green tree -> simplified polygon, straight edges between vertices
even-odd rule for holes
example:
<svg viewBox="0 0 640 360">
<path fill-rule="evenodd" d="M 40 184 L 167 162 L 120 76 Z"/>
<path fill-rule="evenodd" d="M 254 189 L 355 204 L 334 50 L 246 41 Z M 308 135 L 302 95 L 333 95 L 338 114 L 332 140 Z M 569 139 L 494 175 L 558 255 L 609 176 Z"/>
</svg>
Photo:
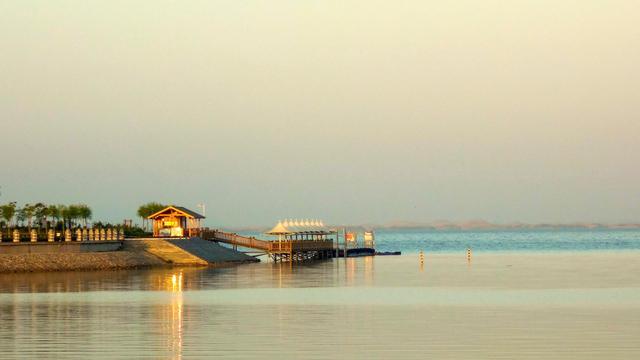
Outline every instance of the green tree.
<svg viewBox="0 0 640 360">
<path fill-rule="evenodd" d="M 61 210 L 60 205 L 49 205 L 47 208 L 47 216 L 51 218 L 52 220 L 52 227 L 55 229 L 61 217 Z"/>
<path fill-rule="evenodd" d="M 88 205 L 84 204 L 78 204 L 78 213 L 80 218 L 82 218 L 84 222 L 84 226 L 87 227 L 88 225 L 88 220 L 92 218 L 92 211 L 90 207 Z"/>
<path fill-rule="evenodd" d="M 32 223 L 35 211 L 35 209 L 34 205 L 30 204 L 26 204 L 22 207 L 21 212 L 21 216 L 23 220 L 27 222 L 27 225 L 30 232 L 32 228 Z"/>
<path fill-rule="evenodd" d="M 62 209 L 61 213 L 66 223 L 66 228 L 73 229 L 77 220 L 81 218 L 80 213 L 80 208 L 78 205 L 72 204 L 73 205 L 66 206 Z"/>
<path fill-rule="evenodd" d="M 21 227 L 24 223 L 26 221 L 27 215 L 25 208 L 26 207 L 17 207 L 15 211 L 16 227 Z"/>
<path fill-rule="evenodd" d="M 44 204 L 39 202 L 33 205 L 33 215 L 36 223 L 39 229 L 43 227 L 44 226 L 46 230 L 46 220 L 48 207 Z"/>
<path fill-rule="evenodd" d="M 10 236 L 10 232 L 11 224 L 16 212 L 16 203 L 14 202 L 10 202 L 10 203 L 0 206 L 0 211 L 2 218 L 6 221 L 7 227 L 7 232 L 8 236 Z"/>
<path fill-rule="evenodd" d="M 157 202 L 150 202 L 140 206 L 137 211 L 137 215 L 142 218 L 143 226 L 146 230 L 148 227 L 148 223 L 147 218 L 151 215 L 165 208 L 167 206 Z"/>
</svg>

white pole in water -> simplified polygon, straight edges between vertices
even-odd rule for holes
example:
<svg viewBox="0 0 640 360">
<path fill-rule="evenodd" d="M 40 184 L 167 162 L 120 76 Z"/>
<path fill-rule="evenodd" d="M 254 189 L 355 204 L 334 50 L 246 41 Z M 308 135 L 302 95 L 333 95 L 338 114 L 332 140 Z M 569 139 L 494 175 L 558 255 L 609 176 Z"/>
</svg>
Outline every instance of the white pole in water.
<svg viewBox="0 0 640 360">
<path fill-rule="evenodd" d="M 344 248 L 344 258 L 346 259 L 348 254 L 347 253 L 347 237 L 346 228 L 343 228 L 343 232 Z"/>
</svg>

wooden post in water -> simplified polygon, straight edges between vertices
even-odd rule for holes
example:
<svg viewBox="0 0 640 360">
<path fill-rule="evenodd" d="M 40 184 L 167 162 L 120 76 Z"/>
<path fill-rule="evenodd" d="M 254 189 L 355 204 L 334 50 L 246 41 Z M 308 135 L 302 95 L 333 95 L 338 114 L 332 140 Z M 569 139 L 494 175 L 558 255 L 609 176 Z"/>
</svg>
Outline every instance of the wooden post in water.
<svg viewBox="0 0 640 360">
<path fill-rule="evenodd" d="M 471 248 L 468 248 L 467 251 L 467 258 L 468 262 L 471 262 Z"/>
<path fill-rule="evenodd" d="M 13 232 L 13 242 L 18 243 L 20 242 L 20 234 L 18 230 L 16 228 Z"/>
</svg>

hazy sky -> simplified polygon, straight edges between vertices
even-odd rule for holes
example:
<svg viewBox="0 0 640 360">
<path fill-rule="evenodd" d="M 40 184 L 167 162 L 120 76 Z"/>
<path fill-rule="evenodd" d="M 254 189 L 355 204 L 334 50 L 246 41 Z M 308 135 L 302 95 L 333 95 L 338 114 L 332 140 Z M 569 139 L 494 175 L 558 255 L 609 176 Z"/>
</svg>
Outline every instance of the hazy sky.
<svg viewBox="0 0 640 360">
<path fill-rule="evenodd" d="M 396 220 L 415 221 L 481 219 L 498 222 L 640 221 L 640 4 L 637 0 L 515 1 L 300 1 L 48 1 L 0 0 L 0 169 L 1 201 L 85 202 L 93 207 L 96 217 L 113 221 L 134 217 L 139 203 L 155 200 L 194 208 L 201 200 L 207 204 L 208 226 L 267 225 L 283 217 L 321 218 L 330 223 L 378 223 Z"/>
</svg>

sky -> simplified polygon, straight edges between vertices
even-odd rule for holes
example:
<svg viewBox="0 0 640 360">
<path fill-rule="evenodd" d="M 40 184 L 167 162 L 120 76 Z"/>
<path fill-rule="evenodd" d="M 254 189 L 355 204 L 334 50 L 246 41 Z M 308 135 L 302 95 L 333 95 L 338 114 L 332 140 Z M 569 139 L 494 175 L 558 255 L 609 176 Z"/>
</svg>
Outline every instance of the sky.
<svg viewBox="0 0 640 360">
<path fill-rule="evenodd" d="M 152 200 L 197 209 L 196 204 L 206 203 L 207 226 L 270 225 L 283 218 L 315 218 L 336 224 L 483 219 L 494 222 L 639 222 L 640 214 L 640 2 L 612 0 L 416 1 L 161 1 L 64 1 L 0 0 L 0 202 L 88 203 L 94 210 L 94 218 L 113 222 L 134 218 L 138 205 Z"/>
</svg>

